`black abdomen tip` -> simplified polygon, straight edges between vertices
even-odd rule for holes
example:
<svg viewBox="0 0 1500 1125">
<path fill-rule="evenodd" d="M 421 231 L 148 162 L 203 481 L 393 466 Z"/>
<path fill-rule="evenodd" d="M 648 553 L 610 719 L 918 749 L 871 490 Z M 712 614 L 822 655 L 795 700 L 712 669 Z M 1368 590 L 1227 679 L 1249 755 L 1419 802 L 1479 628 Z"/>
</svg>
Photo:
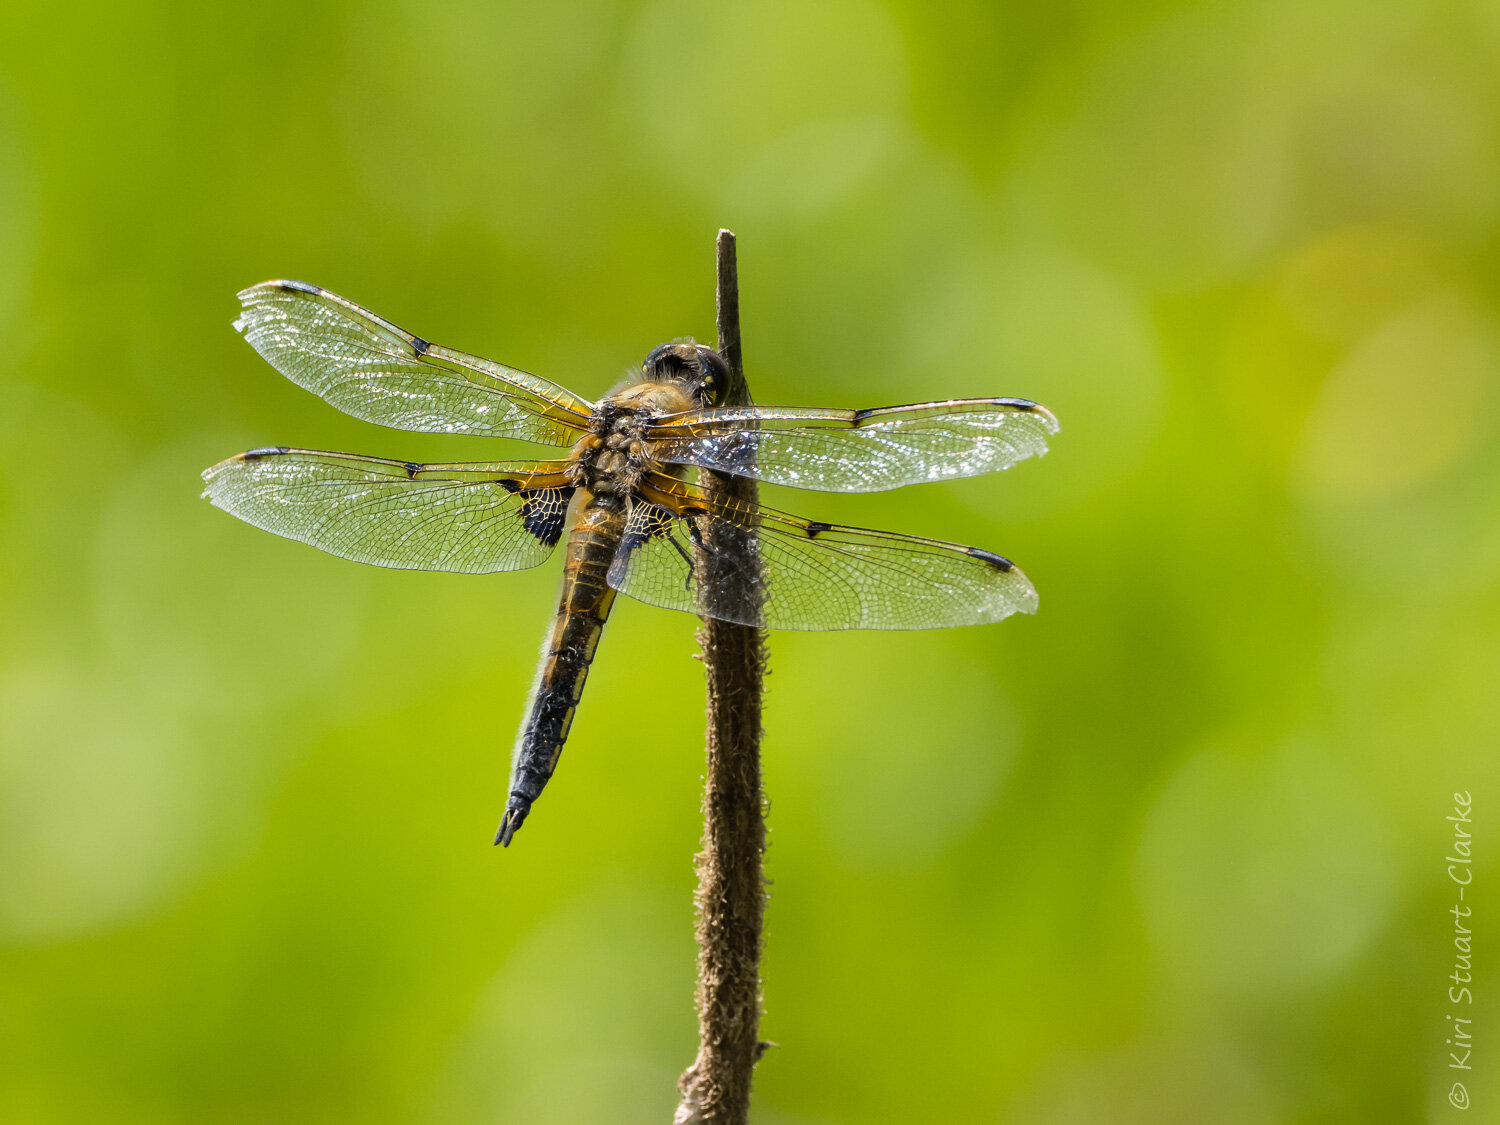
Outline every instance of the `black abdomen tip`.
<svg viewBox="0 0 1500 1125">
<path fill-rule="evenodd" d="M 513 796 L 510 803 L 506 809 L 494 841 L 495 845 L 508 847 L 516 833 L 524 821 L 529 811 L 529 803 L 522 804 Z"/>
</svg>

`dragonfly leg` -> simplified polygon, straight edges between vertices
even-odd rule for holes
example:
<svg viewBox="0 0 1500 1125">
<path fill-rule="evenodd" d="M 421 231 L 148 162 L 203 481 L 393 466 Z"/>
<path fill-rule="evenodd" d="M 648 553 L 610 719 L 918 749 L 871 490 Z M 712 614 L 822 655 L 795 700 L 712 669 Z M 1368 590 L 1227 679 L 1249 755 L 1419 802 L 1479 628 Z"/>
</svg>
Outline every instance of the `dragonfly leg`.
<svg viewBox="0 0 1500 1125">
<path fill-rule="evenodd" d="M 676 539 L 668 536 L 667 540 L 674 548 L 688 565 L 688 573 L 684 580 L 684 589 L 691 590 L 694 564 L 694 560 Z M 698 546 L 702 546 L 694 526 L 690 524 L 690 535 Z"/>
</svg>

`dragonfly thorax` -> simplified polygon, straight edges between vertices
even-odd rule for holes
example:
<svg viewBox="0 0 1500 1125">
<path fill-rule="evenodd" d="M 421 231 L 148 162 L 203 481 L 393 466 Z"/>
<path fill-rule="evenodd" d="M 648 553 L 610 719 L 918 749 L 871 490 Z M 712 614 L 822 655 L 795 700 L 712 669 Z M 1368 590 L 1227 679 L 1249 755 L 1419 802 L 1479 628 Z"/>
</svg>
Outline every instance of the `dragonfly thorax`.
<svg viewBox="0 0 1500 1125">
<path fill-rule="evenodd" d="M 597 494 L 630 495 L 647 471 L 681 473 L 646 458 L 646 432 L 653 420 L 720 403 L 728 388 L 729 372 L 724 360 L 713 350 L 686 338 L 656 347 L 641 365 L 642 379 L 613 391 L 600 402 L 589 418 L 587 434 L 573 447 L 569 474 L 575 483 Z"/>
<path fill-rule="evenodd" d="M 572 467 L 570 473 L 576 483 L 597 494 L 630 494 L 651 465 L 645 453 L 645 433 L 652 418 L 663 413 L 674 413 L 691 407 L 686 395 L 674 385 L 645 382 L 631 386 L 609 396 L 600 403 L 589 420 L 589 431 L 574 447 L 571 454 Z"/>
</svg>

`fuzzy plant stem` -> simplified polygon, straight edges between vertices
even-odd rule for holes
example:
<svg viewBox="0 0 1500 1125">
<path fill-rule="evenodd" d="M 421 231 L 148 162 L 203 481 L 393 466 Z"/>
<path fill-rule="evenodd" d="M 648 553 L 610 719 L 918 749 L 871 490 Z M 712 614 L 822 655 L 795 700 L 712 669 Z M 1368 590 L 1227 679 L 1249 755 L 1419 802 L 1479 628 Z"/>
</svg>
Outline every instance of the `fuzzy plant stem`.
<svg viewBox="0 0 1500 1125">
<path fill-rule="evenodd" d="M 766 897 L 763 863 L 765 843 L 760 756 L 763 678 L 766 666 L 764 636 L 760 629 L 706 618 L 698 635 L 707 679 L 707 726 L 702 849 L 697 856 L 696 931 L 698 950 L 697 1004 L 701 1044 L 695 1061 L 678 1082 L 682 1094 L 673 1125 L 746 1125 L 753 1069 L 766 1046 L 759 1040 L 761 939 Z M 751 402 L 744 378 L 740 340 L 735 236 L 722 229 L 717 238 L 717 348 L 732 374 L 727 406 Z M 758 596 L 754 535 L 720 525 L 698 557 L 701 582 L 741 581 L 747 604 Z M 712 508 L 716 494 L 729 502 L 755 504 L 757 488 L 749 478 L 705 472 L 702 479 Z"/>
</svg>

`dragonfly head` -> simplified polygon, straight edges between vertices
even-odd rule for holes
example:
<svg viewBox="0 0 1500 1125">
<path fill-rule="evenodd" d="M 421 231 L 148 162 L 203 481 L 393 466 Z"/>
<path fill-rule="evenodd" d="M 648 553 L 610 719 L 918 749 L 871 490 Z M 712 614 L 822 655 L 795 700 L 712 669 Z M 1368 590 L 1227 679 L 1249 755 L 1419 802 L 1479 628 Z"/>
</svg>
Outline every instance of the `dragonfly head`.
<svg viewBox="0 0 1500 1125">
<path fill-rule="evenodd" d="M 729 388 L 729 373 L 726 363 L 715 351 L 690 339 L 681 339 L 669 344 L 660 345 L 652 351 L 643 364 L 643 374 L 648 381 L 677 383 L 700 407 L 720 406 Z"/>
</svg>

